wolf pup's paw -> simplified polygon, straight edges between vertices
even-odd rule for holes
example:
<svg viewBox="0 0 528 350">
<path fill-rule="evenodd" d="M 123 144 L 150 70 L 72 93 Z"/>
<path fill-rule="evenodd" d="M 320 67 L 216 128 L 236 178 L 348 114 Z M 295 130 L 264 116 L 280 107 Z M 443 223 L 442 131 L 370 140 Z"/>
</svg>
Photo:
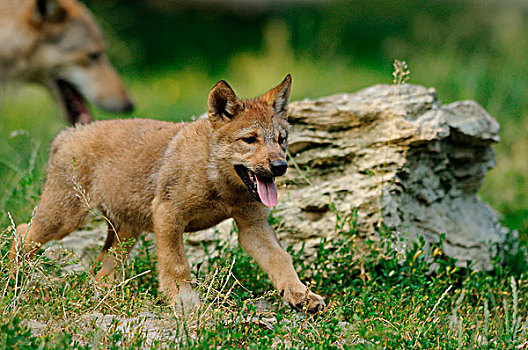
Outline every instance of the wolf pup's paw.
<svg viewBox="0 0 528 350">
<path fill-rule="evenodd" d="M 297 311 L 303 311 L 305 308 L 309 314 L 314 314 L 323 310 L 326 306 L 324 299 L 320 296 L 310 291 L 307 291 L 306 286 L 302 289 L 294 290 L 293 289 L 281 291 L 283 298 L 291 307 Z"/>
</svg>

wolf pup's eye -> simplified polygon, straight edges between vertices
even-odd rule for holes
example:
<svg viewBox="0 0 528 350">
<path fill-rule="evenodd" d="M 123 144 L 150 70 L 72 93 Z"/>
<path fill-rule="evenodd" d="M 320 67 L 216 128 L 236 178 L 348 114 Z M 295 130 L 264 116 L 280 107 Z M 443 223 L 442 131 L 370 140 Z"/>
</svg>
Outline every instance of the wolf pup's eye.
<svg viewBox="0 0 528 350">
<path fill-rule="evenodd" d="M 89 60 L 93 62 L 97 61 L 102 57 L 103 53 L 99 51 L 97 52 L 93 52 L 88 54 L 88 56 Z"/>
<path fill-rule="evenodd" d="M 252 144 L 256 143 L 257 141 L 256 137 L 252 136 L 243 138 L 242 139 L 245 143 Z"/>
</svg>

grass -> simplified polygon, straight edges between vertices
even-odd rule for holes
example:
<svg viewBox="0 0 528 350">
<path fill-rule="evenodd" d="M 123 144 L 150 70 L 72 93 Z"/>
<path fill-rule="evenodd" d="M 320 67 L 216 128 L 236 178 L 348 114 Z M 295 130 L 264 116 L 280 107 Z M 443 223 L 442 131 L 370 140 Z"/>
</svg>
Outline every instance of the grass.
<svg viewBox="0 0 528 350">
<path fill-rule="evenodd" d="M 6 255 L 10 242 L 9 231 L 1 236 L 0 306 L 4 311 L 0 316 L 0 348 L 79 348 L 226 348 L 312 348 L 316 349 L 371 348 L 455 348 L 510 349 L 526 347 L 528 312 L 525 300 L 528 296 L 528 277 L 525 272 L 518 273 L 496 262 L 491 272 L 479 272 L 456 267 L 455 262 L 442 254 L 442 244 L 430 248 L 427 255 L 422 241 L 416 242 L 402 253 L 393 248 L 388 231 L 380 243 L 368 242 L 368 253 L 358 260 L 354 217 L 346 217 L 336 227 L 339 239 L 332 242 L 321 240 L 319 248 L 310 261 L 301 258 L 302 250 L 290 252 L 302 280 L 326 298 L 328 306 L 324 313 L 313 316 L 293 311 L 282 303 L 267 277 L 240 247 L 217 241 L 206 249 L 206 258 L 198 265 L 193 266 L 193 283 L 201 298 L 201 308 L 186 315 L 176 312 L 157 294 L 156 261 L 153 244 L 149 237 L 142 237 L 136 249 L 137 253 L 125 265 L 120 282 L 106 287 L 95 283 L 91 274 L 83 269 L 72 272 L 67 268 L 77 262 L 67 250 L 50 255 L 42 250 L 34 262 L 25 262 L 20 267 L 8 261 Z M 40 327 L 41 334 L 30 333 L 30 325 Z M 19 269 L 19 279 L 8 278 Z M 147 330 L 158 336 L 149 338 Z"/>
</svg>

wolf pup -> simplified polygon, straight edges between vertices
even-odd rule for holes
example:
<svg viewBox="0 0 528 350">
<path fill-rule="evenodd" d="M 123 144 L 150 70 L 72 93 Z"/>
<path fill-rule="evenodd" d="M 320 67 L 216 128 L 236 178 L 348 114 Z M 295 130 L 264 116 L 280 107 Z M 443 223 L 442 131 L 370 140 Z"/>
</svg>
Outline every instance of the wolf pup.
<svg viewBox="0 0 528 350">
<path fill-rule="evenodd" d="M 0 82 L 12 81 L 40 83 L 50 90 L 59 104 L 67 121 L 72 124 L 89 122 L 93 120 L 85 101 L 85 98 L 101 108 L 113 112 L 131 112 L 133 105 L 119 76 L 109 62 L 105 52 L 105 46 L 101 31 L 93 17 L 86 7 L 76 0 L 0 0 Z"/>
<path fill-rule="evenodd" d="M 240 244 L 256 261 L 268 275 L 284 300 L 297 310 L 306 307 L 309 312 L 316 312 L 326 307 L 323 298 L 307 290 L 295 271 L 289 254 L 284 251 L 268 222 L 269 208 L 277 204 L 277 190 L 274 177 L 284 175 L 287 169 L 286 156 L 288 137 L 287 107 L 290 93 L 291 79 L 289 74 L 283 82 L 263 95 L 252 100 L 240 100 L 225 81 L 218 82 L 207 95 L 208 118 L 186 123 L 173 123 L 144 119 L 101 121 L 68 129 L 60 133 L 52 143 L 45 187 L 34 218 L 28 232 L 26 223 L 17 228 L 18 243 L 25 234 L 24 252 L 30 255 L 34 253 L 38 245 L 65 237 L 79 226 L 89 209 L 84 200 L 88 200 L 90 207 L 99 208 L 111 222 L 103 249 L 97 259 L 102 265 L 95 278 L 113 277 L 114 265 L 122 261 L 108 250 L 119 246 L 120 242 L 135 241 L 141 232 L 155 231 L 156 236 L 160 289 L 175 303 L 193 304 L 194 297 L 190 285 L 190 268 L 184 252 L 183 233 L 205 229 L 233 217 L 238 228 Z M 10 257 L 16 258 L 17 246 L 13 244 Z M 131 243 L 124 250 L 133 248 Z"/>
</svg>

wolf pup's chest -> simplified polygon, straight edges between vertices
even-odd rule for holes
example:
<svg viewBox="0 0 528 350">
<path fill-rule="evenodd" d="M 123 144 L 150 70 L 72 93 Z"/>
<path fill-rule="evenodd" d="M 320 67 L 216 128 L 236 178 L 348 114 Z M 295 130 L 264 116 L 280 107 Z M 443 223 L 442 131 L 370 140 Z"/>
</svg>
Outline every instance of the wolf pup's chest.
<svg viewBox="0 0 528 350">
<path fill-rule="evenodd" d="M 193 232 L 209 228 L 231 217 L 232 211 L 228 206 L 217 201 L 210 201 L 196 205 L 190 205 L 186 211 L 187 224 L 185 228 L 185 232 Z"/>
</svg>

